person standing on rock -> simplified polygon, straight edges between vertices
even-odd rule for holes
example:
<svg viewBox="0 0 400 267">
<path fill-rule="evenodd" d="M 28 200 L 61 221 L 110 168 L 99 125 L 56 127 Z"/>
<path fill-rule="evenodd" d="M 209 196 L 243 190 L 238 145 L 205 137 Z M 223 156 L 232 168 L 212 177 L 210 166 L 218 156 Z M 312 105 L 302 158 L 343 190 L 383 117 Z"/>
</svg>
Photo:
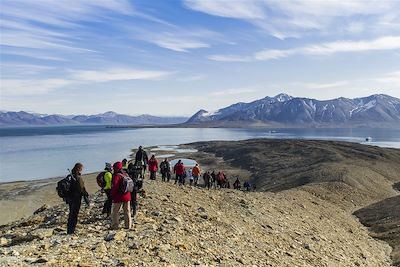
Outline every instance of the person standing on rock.
<svg viewBox="0 0 400 267">
<path fill-rule="evenodd" d="M 162 181 L 166 181 L 169 182 L 171 177 L 171 169 L 170 164 L 168 160 L 168 158 L 164 158 L 166 159 L 160 164 L 160 171 L 162 175 Z"/>
<path fill-rule="evenodd" d="M 152 155 L 151 158 L 148 163 L 149 163 L 150 179 L 152 180 L 156 180 L 156 175 L 158 168 L 158 162 L 156 158 L 155 159 L 155 155 Z"/>
<path fill-rule="evenodd" d="M 131 192 L 121 192 L 120 189 L 122 186 L 123 181 L 122 162 L 117 162 L 113 164 L 114 174 L 112 178 L 112 182 L 111 193 L 113 205 L 112 210 L 112 218 L 111 229 L 119 229 L 119 213 L 121 206 L 123 207 L 125 228 L 130 230 L 132 222 L 130 210 Z"/>
<path fill-rule="evenodd" d="M 123 168 L 122 166 L 122 168 L 123 172 L 127 173 L 128 171 L 128 162 L 126 158 L 125 157 L 122 161 Z"/>
<path fill-rule="evenodd" d="M 199 164 L 196 164 L 192 171 L 192 175 L 194 180 L 194 186 L 197 186 L 198 184 L 198 180 L 201 174 L 201 170 Z"/>
<path fill-rule="evenodd" d="M 212 185 L 210 186 L 216 188 L 216 176 L 215 171 L 212 171 L 211 175 L 210 173 L 211 179 L 211 183 Z"/>
<path fill-rule="evenodd" d="M 107 218 L 111 215 L 112 201 L 111 194 L 111 190 L 112 172 L 112 168 L 111 163 L 106 163 L 104 177 L 105 185 L 103 189 L 105 193 L 107 198 L 105 202 L 103 207 L 102 214 L 107 214 Z"/>
<path fill-rule="evenodd" d="M 204 182 L 206 188 L 210 189 L 211 185 L 211 177 L 209 171 L 207 171 L 203 174 L 203 178 Z"/>
<path fill-rule="evenodd" d="M 173 170 L 176 175 L 175 181 L 175 185 L 179 180 L 179 185 L 184 185 L 184 181 L 185 182 L 183 175 L 184 177 L 185 170 L 184 166 L 181 160 L 178 160 L 178 161 L 175 165 Z"/>
<path fill-rule="evenodd" d="M 135 159 L 135 163 L 136 165 L 140 163 L 140 161 L 143 165 L 143 169 L 142 178 L 144 178 L 144 176 L 148 162 L 148 157 L 146 151 L 143 150 L 142 146 L 139 146 L 137 153 L 136 151 Z"/>
<path fill-rule="evenodd" d="M 190 168 L 186 173 L 186 177 L 190 178 L 189 179 L 190 186 L 194 185 L 193 184 L 194 179 L 192 173 L 192 169 Z"/>
<path fill-rule="evenodd" d="M 67 234 L 74 234 L 76 227 L 78 219 L 78 215 L 80 210 L 82 196 L 88 206 L 89 202 L 89 195 L 85 189 L 84 182 L 81 176 L 81 173 L 83 169 L 83 163 L 76 163 L 71 172 L 72 178 L 75 181 L 72 183 L 71 196 L 67 200 L 69 207 L 69 212 L 67 226 Z"/>
</svg>

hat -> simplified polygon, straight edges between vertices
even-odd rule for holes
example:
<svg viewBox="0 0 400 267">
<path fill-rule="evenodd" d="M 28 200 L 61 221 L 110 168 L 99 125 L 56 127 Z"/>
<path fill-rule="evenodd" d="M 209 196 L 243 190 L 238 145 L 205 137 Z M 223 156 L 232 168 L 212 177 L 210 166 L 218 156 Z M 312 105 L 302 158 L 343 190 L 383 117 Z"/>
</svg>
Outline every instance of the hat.
<svg viewBox="0 0 400 267">
<path fill-rule="evenodd" d="M 105 169 L 108 170 L 112 170 L 112 166 L 111 163 L 105 163 Z"/>
<path fill-rule="evenodd" d="M 113 169 L 116 170 L 121 170 L 123 166 L 122 167 L 122 162 L 118 162 L 120 161 L 116 162 L 115 162 L 113 166 Z"/>
</svg>

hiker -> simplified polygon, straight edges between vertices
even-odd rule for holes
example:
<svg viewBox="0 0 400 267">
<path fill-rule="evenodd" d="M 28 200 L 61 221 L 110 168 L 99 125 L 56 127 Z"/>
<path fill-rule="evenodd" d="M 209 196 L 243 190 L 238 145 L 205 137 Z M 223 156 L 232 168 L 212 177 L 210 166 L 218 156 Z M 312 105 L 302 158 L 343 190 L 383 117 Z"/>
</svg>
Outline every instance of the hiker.
<svg viewBox="0 0 400 267">
<path fill-rule="evenodd" d="M 69 211 L 67 227 L 67 234 L 74 234 L 76 227 L 79 213 L 81 205 L 81 200 L 83 196 L 87 205 L 89 205 L 89 195 L 85 189 L 84 182 L 81 176 L 81 172 L 83 171 L 83 163 L 76 163 L 71 171 L 72 178 L 74 181 L 72 184 L 72 188 L 70 197 L 66 200 L 69 206 Z"/>
<path fill-rule="evenodd" d="M 128 162 L 126 158 L 125 157 L 122 161 L 122 165 L 123 167 L 122 168 L 123 172 L 127 173 L 128 171 Z"/>
<path fill-rule="evenodd" d="M 179 185 L 184 185 L 184 180 L 183 176 L 185 172 L 184 166 L 181 160 L 177 160 L 179 161 L 175 164 L 173 171 L 176 174 L 175 181 L 174 185 L 175 184 L 179 181 Z"/>
<path fill-rule="evenodd" d="M 249 182 L 247 181 L 246 181 L 243 186 L 245 186 L 243 187 L 247 190 L 245 191 L 250 191 L 251 186 Z"/>
<path fill-rule="evenodd" d="M 190 167 L 189 169 L 186 173 L 186 177 L 190 178 L 189 179 L 190 186 L 194 185 L 193 184 L 194 179 L 192 174 L 192 170 Z"/>
<path fill-rule="evenodd" d="M 155 159 L 155 155 L 152 155 L 151 158 L 148 163 L 149 163 L 150 179 L 152 180 L 156 180 L 156 175 L 158 168 L 158 162 L 156 158 Z"/>
<path fill-rule="evenodd" d="M 169 182 L 171 177 L 171 171 L 170 164 L 168 160 L 168 158 L 164 158 L 166 159 L 160 164 L 160 171 L 162 175 L 162 181 L 165 182 L 165 181 Z"/>
<path fill-rule="evenodd" d="M 201 168 L 200 170 L 199 164 L 196 164 L 192 171 L 192 173 L 194 180 L 194 186 L 197 186 L 199 177 L 201 174 Z"/>
<path fill-rule="evenodd" d="M 137 153 L 136 151 L 135 160 L 135 164 L 139 162 L 142 162 L 142 168 L 143 166 L 142 172 L 143 170 L 142 178 L 144 178 L 144 176 L 148 162 L 148 157 L 146 151 L 143 150 L 142 146 L 139 146 Z"/>
<path fill-rule="evenodd" d="M 225 176 L 223 172 L 221 170 L 216 176 L 217 183 L 217 187 L 221 188 L 219 189 L 223 188 Z"/>
<path fill-rule="evenodd" d="M 123 179 L 122 162 L 117 162 L 113 164 L 114 174 L 112 180 L 111 194 L 112 198 L 113 205 L 112 210 L 112 218 L 111 229 L 118 229 L 119 225 L 119 212 L 122 205 L 123 207 L 125 227 L 126 229 L 130 229 L 132 224 L 130 210 L 131 192 L 127 192 L 125 193 L 121 192 L 121 188 L 123 183 Z"/>
<path fill-rule="evenodd" d="M 111 213 L 112 204 L 111 191 L 112 171 L 112 168 L 111 163 L 106 163 L 104 175 L 105 187 L 101 190 L 105 192 L 107 198 L 105 202 L 103 207 L 102 214 L 107 214 L 107 218 L 110 217 Z"/>
<path fill-rule="evenodd" d="M 203 178 L 204 182 L 206 188 L 210 189 L 211 185 L 211 177 L 209 171 L 207 171 L 203 174 Z"/>
<path fill-rule="evenodd" d="M 137 211 L 137 207 L 138 203 L 137 202 L 139 190 L 142 189 L 143 184 L 142 175 L 142 169 L 141 164 L 130 162 L 128 166 L 128 172 L 129 176 L 133 179 L 134 185 L 133 189 L 131 193 L 131 201 L 132 219 L 133 221 Z"/>
<path fill-rule="evenodd" d="M 215 171 L 211 171 L 213 172 L 209 175 L 211 176 L 211 181 L 212 187 L 216 188 L 216 176 Z"/>
<path fill-rule="evenodd" d="M 237 178 L 234 183 L 233 186 L 234 189 L 239 190 L 241 189 L 241 183 L 238 177 Z"/>
</svg>

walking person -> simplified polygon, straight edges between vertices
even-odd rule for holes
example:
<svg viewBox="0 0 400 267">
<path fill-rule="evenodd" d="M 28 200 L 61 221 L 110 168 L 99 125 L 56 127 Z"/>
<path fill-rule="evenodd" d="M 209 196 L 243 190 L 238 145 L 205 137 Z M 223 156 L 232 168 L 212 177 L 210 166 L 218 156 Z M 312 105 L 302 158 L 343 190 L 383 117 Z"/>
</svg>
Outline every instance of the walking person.
<svg viewBox="0 0 400 267">
<path fill-rule="evenodd" d="M 185 182 L 183 175 L 184 177 L 185 170 L 184 166 L 181 160 L 177 160 L 179 161 L 175 164 L 173 171 L 176 174 L 175 181 L 174 185 L 175 184 L 179 181 L 179 185 L 184 185 L 184 180 Z"/>
<path fill-rule="evenodd" d="M 203 174 L 203 178 L 204 182 L 206 188 L 210 189 L 211 185 L 211 177 L 209 171 L 207 171 Z"/>
<path fill-rule="evenodd" d="M 189 179 L 189 183 L 191 187 L 193 184 L 194 179 L 192 173 L 192 169 L 190 168 L 186 173 L 186 177 L 190 178 Z"/>
<path fill-rule="evenodd" d="M 197 186 L 198 184 L 198 180 L 201 174 L 201 170 L 199 164 L 196 164 L 192 171 L 192 173 L 194 181 L 194 186 Z"/>
<path fill-rule="evenodd" d="M 170 164 L 168 160 L 168 158 L 164 158 L 166 159 L 160 164 L 160 171 L 162 175 L 162 181 L 166 181 L 169 182 L 171 177 L 171 171 Z"/>
<path fill-rule="evenodd" d="M 125 157 L 122 161 L 123 168 L 122 166 L 122 168 L 123 172 L 127 173 L 128 171 L 128 162 L 126 158 Z"/>
<path fill-rule="evenodd" d="M 106 163 L 104 177 L 105 185 L 103 189 L 105 193 L 107 198 L 105 202 L 103 207 L 102 214 L 106 214 L 107 218 L 110 217 L 111 213 L 112 203 L 111 190 L 112 172 L 112 168 L 111 163 Z"/>
<path fill-rule="evenodd" d="M 89 195 L 85 189 L 84 182 L 81 176 L 83 169 L 83 163 L 76 163 L 73 168 L 71 172 L 73 182 L 72 185 L 71 195 L 67 200 L 69 207 L 69 212 L 67 226 L 67 234 L 74 234 L 78 220 L 78 216 L 80 209 L 82 196 L 88 206 L 89 202 Z"/>
<path fill-rule="evenodd" d="M 144 180 L 144 176 L 148 162 L 148 157 L 146 151 L 145 152 L 142 146 L 139 146 L 137 153 L 136 151 L 135 160 L 135 165 L 142 164 L 143 169 L 142 170 L 142 177 Z"/>
<path fill-rule="evenodd" d="M 216 176 L 215 171 L 212 171 L 211 175 L 210 173 L 211 179 L 211 187 L 217 188 L 216 187 Z"/>
<path fill-rule="evenodd" d="M 151 158 L 148 163 L 149 163 L 150 179 L 152 180 L 156 180 L 156 175 L 158 168 L 158 162 L 156 158 L 155 159 L 155 155 L 152 155 Z"/>
<path fill-rule="evenodd" d="M 125 228 L 130 230 L 132 222 L 130 210 L 131 192 L 122 192 L 121 189 L 123 186 L 124 175 L 122 169 L 122 162 L 117 162 L 113 164 L 114 174 L 112 178 L 112 182 L 111 193 L 113 205 L 112 210 L 112 218 L 111 229 L 119 229 L 119 212 L 122 205 L 123 209 Z"/>
</svg>

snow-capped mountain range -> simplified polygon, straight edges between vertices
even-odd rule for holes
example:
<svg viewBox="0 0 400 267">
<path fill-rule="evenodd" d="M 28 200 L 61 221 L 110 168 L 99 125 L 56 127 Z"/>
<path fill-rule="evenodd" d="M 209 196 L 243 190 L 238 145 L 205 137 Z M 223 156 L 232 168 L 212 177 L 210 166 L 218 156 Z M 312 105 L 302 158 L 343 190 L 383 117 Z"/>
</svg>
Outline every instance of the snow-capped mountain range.
<svg viewBox="0 0 400 267">
<path fill-rule="evenodd" d="M 187 117 L 160 117 L 148 115 L 144 115 L 134 116 L 119 114 L 111 111 L 94 115 L 59 115 L 55 114 L 53 115 L 30 113 L 24 111 L 14 112 L 4 112 L 0 112 L 0 125 L 4 126 L 15 125 L 150 125 L 173 124 L 184 123 L 187 119 Z"/>
<path fill-rule="evenodd" d="M 243 123 L 261 123 L 273 125 L 314 126 L 383 126 L 395 125 L 400 126 L 400 99 L 386 95 L 380 94 L 372 95 L 367 97 L 351 99 L 341 97 L 336 99 L 328 100 L 320 100 L 298 97 L 293 97 L 286 94 L 280 94 L 274 97 L 268 97 L 248 103 L 239 103 L 211 112 L 204 110 L 200 110 L 189 119 L 185 124 L 202 124 L 217 125 L 220 123 L 225 125 Z"/>
</svg>

